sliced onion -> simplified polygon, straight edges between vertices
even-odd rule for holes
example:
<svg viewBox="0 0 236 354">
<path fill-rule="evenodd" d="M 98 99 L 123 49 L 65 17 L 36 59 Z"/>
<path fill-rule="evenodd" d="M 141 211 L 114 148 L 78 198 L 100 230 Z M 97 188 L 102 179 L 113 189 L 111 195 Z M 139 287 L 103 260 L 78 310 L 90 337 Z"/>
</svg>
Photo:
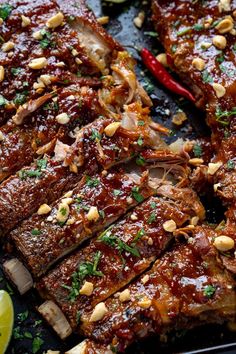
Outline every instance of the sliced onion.
<svg viewBox="0 0 236 354">
<path fill-rule="evenodd" d="M 66 318 L 59 307 L 53 302 L 53 301 L 49 300 L 40 305 L 38 309 L 39 312 L 44 318 L 52 327 L 62 340 L 66 338 L 72 333 L 72 329 Z"/>
<path fill-rule="evenodd" d="M 16 258 L 4 262 L 3 266 L 4 270 L 4 271 L 11 280 L 14 283 L 18 290 L 21 295 L 25 294 L 28 290 L 32 288 L 33 284 L 33 280 L 31 275 L 24 265 Z"/>
<path fill-rule="evenodd" d="M 16 125 L 21 125 L 23 122 L 24 118 L 25 118 L 29 115 L 35 111 L 40 107 L 47 101 L 52 98 L 52 94 L 45 94 L 45 95 L 38 98 L 34 100 L 31 100 L 28 102 L 19 107 L 16 113 L 12 118 L 12 119 Z"/>
<path fill-rule="evenodd" d="M 85 354 L 87 350 L 87 341 L 89 340 L 85 340 L 83 341 L 68 351 L 64 353 L 66 354 Z"/>
<path fill-rule="evenodd" d="M 169 145 L 170 150 L 175 153 L 180 153 L 184 150 L 183 149 L 185 143 L 183 139 L 182 138 L 178 138 L 178 139 Z"/>
</svg>

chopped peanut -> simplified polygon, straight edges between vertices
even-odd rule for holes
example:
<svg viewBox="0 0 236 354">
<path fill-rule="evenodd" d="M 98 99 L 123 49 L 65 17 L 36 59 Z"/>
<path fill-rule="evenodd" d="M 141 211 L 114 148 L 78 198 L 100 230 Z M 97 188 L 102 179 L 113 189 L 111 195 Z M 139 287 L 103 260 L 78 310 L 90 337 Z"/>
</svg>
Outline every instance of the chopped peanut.
<svg viewBox="0 0 236 354">
<path fill-rule="evenodd" d="M 177 227 L 175 221 L 171 219 L 163 223 L 163 229 L 168 232 L 173 232 L 175 231 Z"/>
<path fill-rule="evenodd" d="M 86 281 L 85 282 L 81 288 L 79 292 L 82 295 L 91 296 L 93 292 L 94 288 L 94 287 L 93 283 Z"/>
<path fill-rule="evenodd" d="M 3 52 L 8 52 L 12 49 L 14 48 L 15 44 L 13 42 L 9 41 L 5 43 L 4 43 L 1 48 Z"/>
<path fill-rule="evenodd" d="M 97 207 L 93 206 L 91 207 L 90 208 L 87 214 L 87 219 L 90 221 L 97 221 L 99 218 L 99 213 Z"/>
<path fill-rule="evenodd" d="M 91 322 L 96 322 L 101 320 L 105 315 L 108 311 L 104 302 L 100 302 L 102 303 L 97 304 L 94 309 L 89 320 Z"/>
<path fill-rule="evenodd" d="M 183 111 L 178 111 L 180 112 L 175 113 L 172 119 L 172 123 L 179 126 L 179 125 L 183 124 L 183 122 L 187 120 L 187 116 L 186 115 Z"/>
<path fill-rule="evenodd" d="M 65 193 L 63 197 L 65 198 L 69 198 L 72 197 L 73 193 L 73 191 L 69 191 Z"/>
<path fill-rule="evenodd" d="M 216 237 L 213 244 L 219 251 L 224 252 L 231 250 L 233 248 L 234 248 L 235 243 L 234 240 L 230 237 L 223 235 Z"/>
<path fill-rule="evenodd" d="M 45 67 L 48 63 L 47 64 L 47 59 L 44 57 L 38 57 L 40 58 L 36 58 L 30 61 L 29 66 L 30 68 L 35 70 L 39 70 Z"/>
<path fill-rule="evenodd" d="M 47 214 L 51 211 L 51 207 L 50 206 L 46 204 L 42 204 L 39 208 L 37 212 L 38 215 L 43 215 Z"/>
<path fill-rule="evenodd" d="M 21 25 L 23 26 L 21 27 L 28 27 L 26 26 L 30 25 L 31 21 L 30 18 L 23 15 L 21 17 L 22 21 Z"/>
<path fill-rule="evenodd" d="M 193 59 L 192 63 L 193 67 L 200 71 L 203 71 L 205 67 L 205 61 L 203 59 L 199 58 L 194 58 L 196 59 Z"/>
<path fill-rule="evenodd" d="M 120 126 L 122 124 L 119 122 L 115 122 L 111 123 L 107 126 L 105 127 L 104 131 L 107 136 L 112 137 Z"/>
<path fill-rule="evenodd" d="M 139 12 L 138 16 L 134 18 L 133 23 L 134 21 L 134 23 L 137 28 L 141 28 L 143 24 L 145 18 L 145 14 L 144 11 L 140 11 L 142 12 Z"/>
<path fill-rule="evenodd" d="M 149 276 L 147 273 L 141 280 L 142 283 L 145 284 L 149 281 Z"/>
<path fill-rule="evenodd" d="M 58 123 L 63 125 L 68 123 L 70 120 L 70 119 L 67 113 L 62 113 L 56 116 L 56 120 Z"/>
<path fill-rule="evenodd" d="M 226 92 L 226 90 L 223 85 L 217 83 L 213 83 L 212 86 L 215 92 L 217 97 L 220 98 L 224 96 Z"/>
<path fill-rule="evenodd" d="M 227 41 L 225 37 L 221 35 L 218 35 L 214 36 L 212 41 L 213 41 L 214 46 L 219 49 L 225 49 L 226 45 L 227 45 Z"/>
<path fill-rule="evenodd" d="M 192 217 L 190 221 L 190 225 L 192 225 L 196 226 L 198 224 L 199 218 L 198 216 L 193 216 L 195 217 Z"/>
<path fill-rule="evenodd" d="M 97 21 L 100 25 L 104 25 L 108 23 L 109 21 L 109 16 L 101 16 L 103 17 L 99 17 L 97 20 Z"/>
<path fill-rule="evenodd" d="M 223 164 L 222 162 L 219 162 L 215 163 L 209 163 L 208 165 L 208 169 L 207 173 L 211 175 L 214 175 L 217 171 Z"/>
<path fill-rule="evenodd" d="M 146 299 L 141 300 L 138 302 L 138 306 L 139 306 L 145 309 L 150 307 L 152 303 L 152 302 L 151 300 L 146 298 Z"/>
<path fill-rule="evenodd" d="M 157 55 L 156 58 L 164 67 L 168 67 L 168 65 L 166 53 L 161 53 Z"/>
<path fill-rule="evenodd" d="M 35 32 L 34 32 L 32 36 L 33 36 L 33 38 L 37 40 L 41 40 L 43 37 L 42 33 L 40 32 L 42 31 L 37 31 Z"/>
<path fill-rule="evenodd" d="M 130 294 L 130 290 L 128 289 L 126 289 L 119 294 L 119 299 L 121 302 L 125 302 L 130 300 L 131 299 Z"/>
<path fill-rule="evenodd" d="M 4 135 L 0 130 L 0 142 L 4 140 Z"/>
<path fill-rule="evenodd" d="M 57 14 L 53 16 L 46 22 L 46 26 L 49 28 L 55 28 L 59 26 L 63 23 L 64 19 L 64 15 L 60 12 L 57 13 Z"/>
<path fill-rule="evenodd" d="M 196 166 L 200 165 L 204 163 L 204 160 L 201 158 L 193 158 L 189 160 L 189 164 L 190 164 L 194 166 Z"/>
<path fill-rule="evenodd" d="M 4 77 L 5 71 L 3 66 L 0 66 L 0 81 L 1 83 L 4 79 Z"/>
<path fill-rule="evenodd" d="M 233 29 L 234 25 L 232 19 L 228 18 L 226 18 L 219 22 L 215 28 L 218 30 L 219 33 L 224 34 L 229 32 Z"/>
<path fill-rule="evenodd" d="M 231 0 L 219 0 L 218 7 L 220 12 L 226 11 L 226 12 L 231 10 Z"/>
</svg>

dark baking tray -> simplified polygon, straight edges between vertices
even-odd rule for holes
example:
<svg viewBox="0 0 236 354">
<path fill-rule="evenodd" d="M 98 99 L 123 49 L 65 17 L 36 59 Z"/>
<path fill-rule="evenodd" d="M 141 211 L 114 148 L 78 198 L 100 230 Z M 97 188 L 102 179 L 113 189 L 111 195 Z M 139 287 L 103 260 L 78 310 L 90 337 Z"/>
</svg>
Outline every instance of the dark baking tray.
<svg viewBox="0 0 236 354">
<path fill-rule="evenodd" d="M 154 36 L 153 29 L 151 22 L 150 4 L 144 5 L 145 1 L 127 1 L 123 4 L 113 5 L 101 4 L 99 0 L 90 0 L 89 4 L 98 16 L 105 15 L 110 15 L 110 21 L 106 29 L 130 51 L 137 61 L 137 73 L 140 80 L 149 93 L 154 103 L 152 114 L 154 120 L 163 123 L 172 130 L 173 134 L 168 138 L 168 142 L 173 141 L 178 137 L 193 138 L 209 136 L 209 131 L 204 120 L 204 114 L 187 102 L 165 91 L 146 71 L 142 65 L 137 51 L 131 47 L 139 47 L 146 46 L 155 53 L 161 52 L 161 48 Z M 52 330 L 42 320 L 34 308 L 42 302 L 34 290 L 21 297 L 17 293 L 4 277 L 0 267 L 0 288 L 5 289 L 11 294 L 14 303 L 15 315 L 14 335 L 7 351 L 8 354 L 33 354 L 32 342 L 35 337 L 42 339 L 43 343 L 37 353 L 41 354 L 49 349 L 64 352 L 79 343 L 82 339 L 75 335 L 71 336 L 66 342 L 62 342 Z M 235 334 L 227 330 L 225 326 L 213 325 L 199 328 L 186 332 L 186 331 L 170 334 L 166 343 L 160 342 L 158 338 L 154 337 L 135 344 L 127 351 L 131 354 L 151 354 L 204 353 L 236 353 L 236 347 Z M 205 199 L 208 219 L 212 223 L 221 220 L 223 211 L 219 200 L 212 200 L 211 196 Z M 188 121 L 180 129 L 176 129 L 171 122 L 172 116 L 179 108 L 183 109 L 188 117 Z M 133 19 L 140 10 L 144 10 L 146 15 L 144 25 L 140 31 L 133 24 Z M 0 259 L 4 262 L 4 253 L 0 249 Z"/>
</svg>

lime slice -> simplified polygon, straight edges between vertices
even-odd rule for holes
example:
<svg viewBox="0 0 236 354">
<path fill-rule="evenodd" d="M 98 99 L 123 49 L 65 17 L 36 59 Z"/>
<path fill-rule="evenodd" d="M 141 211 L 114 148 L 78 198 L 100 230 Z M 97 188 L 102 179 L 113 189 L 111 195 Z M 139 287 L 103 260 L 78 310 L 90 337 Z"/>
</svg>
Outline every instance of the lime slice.
<svg viewBox="0 0 236 354">
<path fill-rule="evenodd" d="M 3 290 L 0 290 L 0 354 L 3 354 L 6 350 L 11 337 L 13 327 L 14 317 L 14 311 L 12 302 L 11 298 L 7 292 Z"/>
</svg>

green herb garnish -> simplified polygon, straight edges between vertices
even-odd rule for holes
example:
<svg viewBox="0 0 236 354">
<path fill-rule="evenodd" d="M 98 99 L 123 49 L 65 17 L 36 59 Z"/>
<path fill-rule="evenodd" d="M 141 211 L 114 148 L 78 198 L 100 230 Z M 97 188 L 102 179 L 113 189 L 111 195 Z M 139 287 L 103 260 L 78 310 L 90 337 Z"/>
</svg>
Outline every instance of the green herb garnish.
<svg viewBox="0 0 236 354">
<path fill-rule="evenodd" d="M 80 264 L 78 270 L 71 275 L 72 282 L 71 286 L 68 286 L 64 284 L 61 286 L 70 291 L 70 293 L 68 299 L 71 301 L 75 301 L 79 294 L 79 291 L 81 287 L 83 280 L 88 276 L 100 276 L 100 277 L 104 275 L 102 272 L 97 269 L 102 255 L 100 251 L 97 251 L 94 256 L 93 261 L 93 262 L 88 261 Z"/>
<path fill-rule="evenodd" d="M 32 346 L 32 353 L 35 354 L 39 351 L 44 342 L 43 339 L 39 338 L 41 337 L 36 337 L 33 339 Z"/>
<path fill-rule="evenodd" d="M 144 199 L 144 197 L 140 194 L 139 189 L 140 191 L 140 188 L 136 186 L 137 187 L 133 187 L 132 190 L 132 195 L 135 200 L 139 203 L 141 203 Z"/>
<path fill-rule="evenodd" d="M 31 230 L 31 234 L 35 236 L 40 235 L 42 233 L 41 230 L 34 228 L 36 229 Z"/>
<path fill-rule="evenodd" d="M 129 246 L 118 237 L 114 235 L 111 234 L 111 231 L 107 230 L 99 237 L 99 238 L 101 242 L 105 243 L 105 244 L 118 250 L 120 254 L 123 252 L 127 252 L 131 254 L 136 257 L 140 257 L 140 255 L 138 249 L 135 247 Z"/>
<path fill-rule="evenodd" d="M 193 152 L 195 157 L 199 157 L 198 158 L 202 156 L 202 149 L 201 145 L 197 144 L 195 144 L 193 148 Z"/>
<path fill-rule="evenodd" d="M 91 187 L 96 187 L 100 184 L 100 180 L 95 178 L 91 178 L 90 176 L 86 176 L 86 184 L 87 186 L 93 188 Z"/>
<path fill-rule="evenodd" d="M 211 298 L 215 293 L 216 291 L 216 287 L 212 285 L 207 285 L 204 289 L 203 293 L 205 297 Z"/>
<path fill-rule="evenodd" d="M 10 4 L 6 3 L 4 3 L 0 5 L 0 18 L 3 18 L 1 19 L 6 20 L 10 15 L 13 9 L 13 8 Z"/>
</svg>

